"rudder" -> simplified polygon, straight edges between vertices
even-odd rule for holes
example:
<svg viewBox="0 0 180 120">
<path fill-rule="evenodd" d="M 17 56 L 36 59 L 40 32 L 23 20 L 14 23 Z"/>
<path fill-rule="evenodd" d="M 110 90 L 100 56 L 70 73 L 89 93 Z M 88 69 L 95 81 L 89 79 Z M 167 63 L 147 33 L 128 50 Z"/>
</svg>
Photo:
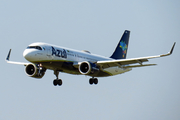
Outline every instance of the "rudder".
<svg viewBox="0 0 180 120">
<path fill-rule="evenodd" d="M 110 58 L 117 59 L 126 59 L 127 52 L 129 39 L 130 35 L 130 31 L 126 30 L 125 29 L 124 33 L 121 38 L 114 52 Z"/>
</svg>

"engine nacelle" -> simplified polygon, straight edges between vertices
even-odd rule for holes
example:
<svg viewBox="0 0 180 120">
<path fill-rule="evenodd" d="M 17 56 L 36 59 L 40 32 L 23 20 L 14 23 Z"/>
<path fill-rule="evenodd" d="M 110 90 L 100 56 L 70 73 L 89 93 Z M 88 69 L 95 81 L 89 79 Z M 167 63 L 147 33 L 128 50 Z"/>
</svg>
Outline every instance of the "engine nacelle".
<svg viewBox="0 0 180 120">
<path fill-rule="evenodd" d="M 86 62 L 82 62 L 79 66 L 79 72 L 84 75 L 94 74 L 98 73 L 99 70 L 97 66 L 96 65 L 96 64 L 85 61 Z"/>
<path fill-rule="evenodd" d="M 36 78 L 42 78 L 44 75 L 46 71 L 46 69 L 37 65 L 33 64 L 30 64 L 26 66 L 25 71 L 28 76 Z"/>
</svg>

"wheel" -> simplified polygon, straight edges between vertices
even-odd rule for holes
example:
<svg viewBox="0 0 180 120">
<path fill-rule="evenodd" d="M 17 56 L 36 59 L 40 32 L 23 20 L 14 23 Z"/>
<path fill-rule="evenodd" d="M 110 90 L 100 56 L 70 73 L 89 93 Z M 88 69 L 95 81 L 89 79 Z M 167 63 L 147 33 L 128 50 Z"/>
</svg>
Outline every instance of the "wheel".
<svg viewBox="0 0 180 120">
<path fill-rule="evenodd" d="M 56 78 L 53 82 L 54 86 L 57 86 L 58 82 L 58 80 Z"/>
<path fill-rule="evenodd" d="M 94 84 L 98 84 L 98 79 L 96 78 L 94 78 Z"/>
<path fill-rule="evenodd" d="M 94 79 L 92 78 L 89 79 L 89 84 L 92 85 L 94 83 Z"/>
<path fill-rule="evenodd" d="M 60 87 L 62 84 L 62 80 L 60 78 L 58 81 L 57 79 L 57 83 Z"/>
</svg>

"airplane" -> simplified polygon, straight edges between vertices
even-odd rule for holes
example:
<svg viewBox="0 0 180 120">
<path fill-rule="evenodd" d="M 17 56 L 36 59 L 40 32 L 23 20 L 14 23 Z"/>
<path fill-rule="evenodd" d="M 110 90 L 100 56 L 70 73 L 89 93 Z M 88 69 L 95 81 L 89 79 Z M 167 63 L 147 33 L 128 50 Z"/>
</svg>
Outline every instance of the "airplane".
<svg viewBox="0 0 180 120">
<path fill-rule="evenodd" d="M 155 64 L 144 64 L 144 62 L 148 62 L 148 59 L 157 58 L 171 55 L 175 46 L 176 42 L 175 41 L 169 53 L 165 54 L 158 55 L 145 57 L 134 58 L 126 59 L 127 53 L 130 34 L 130 30 L 125 30 L 113 53 L 110 57 L 105 57 L 93 54 L 86 50 L 80 51 L 58 46 L 40 42 L 30 44 L 23 52 L 23 56 L 26 60 L 30 62 L 31 63 L 16 62 L 8 60 L 10 59 L 11 49 L 10 49 L 6 59 L 7 63 L 24 65 L 25 67 L 25 73 L 29 76 L 35 78 L 42 78 L 44 75 L 47 69 L 53 70 L 56 77 L 53 82 L 54 87 L 55 86 L 60 86 L 62 85 L 62 81 L 59 77 L 59 72 L 62 72 L 77 75 L 85 75 L 90 76 L 89 83 L 90 85 L 94 84 L 98 84 L 98 80 L 97 77 L 103 77 L 112 76 L 124 73 L 129 71 L 133 68 L 140 67 L 157 65 Z"/>
</svg>

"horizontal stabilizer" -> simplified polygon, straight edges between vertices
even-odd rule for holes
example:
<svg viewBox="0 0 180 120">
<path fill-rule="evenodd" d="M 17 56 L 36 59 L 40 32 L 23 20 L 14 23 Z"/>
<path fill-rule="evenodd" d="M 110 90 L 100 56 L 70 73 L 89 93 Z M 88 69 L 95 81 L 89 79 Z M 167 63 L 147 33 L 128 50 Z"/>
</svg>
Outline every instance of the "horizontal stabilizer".
<svg viewBox="0 0 180 120">
<path fill-rule="evenodd" d="M 131 68 L 140 67 L 151 66 L 158 65 L 156 64 L 147 64 L 143 65 L 138 65 L 126 66 L 122 68 Z"/>
</svg>

